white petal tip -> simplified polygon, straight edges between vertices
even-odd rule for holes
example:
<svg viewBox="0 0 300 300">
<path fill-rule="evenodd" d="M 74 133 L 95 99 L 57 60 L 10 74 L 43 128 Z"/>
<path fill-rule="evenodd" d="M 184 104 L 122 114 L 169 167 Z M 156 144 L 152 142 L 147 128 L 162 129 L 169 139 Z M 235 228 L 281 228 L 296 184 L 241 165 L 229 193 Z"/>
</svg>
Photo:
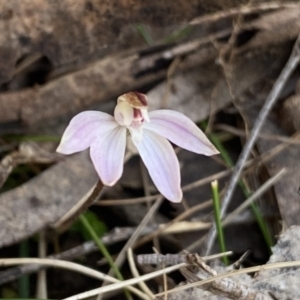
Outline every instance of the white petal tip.
<svg viewBox="0 0 300 300">
<path fill-rule="evenodd" d="M 63 147 L 60 145 L 59 145 L 56 150 L 57 153 L 64 154 L 69 154 L 65 152 L 67 151 L 64 151 Z"/>
<path fill-rule="evenodd" d="M 221 153 L 212 145 L 207 146 L 210 147 L 208 148 L 206 147 L 205 151 L 204 152 L 201 148 L 201 151 L 198 151 L 195 153 L 200 154 L 207 156 L 211 156 L 216 155 Z"/>
<path fill-rule="evenodd" d="M 115 185 L 117 181 L 109 182 L 104 182 L 101 180 L 103 184 L 104 185 L 108 187 L 111 187 Z"/>
<path fill-rule="evenodd" d="M 73 154 L 77 152 L 78 152 L 80 151 L 76 151 L 68 149 L 69 148 L 62 145 L 64 144 L 60 143 L 56 150 L 56 152 L 61 154 L 68 155 Z"/>
<path fill-rule="evenodd" d="M 176 195 L 171 196 L 173 197 L 166 197 L 166 199 L 174 203 L 180 203 L 182 200 L 182 195 L 183 197 L 182 192 L 180 189 L 180 192 Z"/>
<path fill-rule="evenodd" d="M 213 149 L 212 150 L 208 155 L 209 156 L 220 154 L 220 152 L 215 148 Z"/>
<path fill-rule="evenodd" d="M 117 179 L 111 180 L 108 179 L 108 180 L 105 179 L 100 177 L 99 173 L 98 175 L 100 180 L 104 186 L 111 187 L 115 185 L 119 179 L 119 176 Z M 104 177 L 103 175 L 102 173 L 102 177 Z"/>
</svg>

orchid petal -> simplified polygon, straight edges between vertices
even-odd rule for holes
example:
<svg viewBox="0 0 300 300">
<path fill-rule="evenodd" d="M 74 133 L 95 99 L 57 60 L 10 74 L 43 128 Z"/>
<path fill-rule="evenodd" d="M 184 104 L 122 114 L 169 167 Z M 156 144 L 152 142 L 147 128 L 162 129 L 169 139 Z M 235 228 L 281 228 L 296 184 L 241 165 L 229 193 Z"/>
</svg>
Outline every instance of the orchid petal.
<svg viewBox="0 0 300 300">
<path fill-rule="evenodd" d="M 70 122 L 63 135 L 60 143 L 56 151 L 60 153 L 66 154 L 70 154 L 82 151 L 88 148 L 97 137 L 104 135 L 112 130 L 118 126 L 114 119 L 111 115 L 102 112 L 94 111 L 85 111 L 75 116 Z"/>
<path fill-rule="evenodd" d="M 154 183 L 159 191 L 163 195 L 169 200 L 173 202 L 180 202 L 182 197 L 182 192 L 180 186 L 180 172 L 179 163 L 174 150 L 169 142 L 164 138 L 151 131 L 145 130 L 143 132 L 143 140 L 137 143 L 134 139 L 133 142 L 137 148 L 142 159 L 147 168 L 150 175 Z"/>
<path fill-rule="evenodd" d="M 144 129 L 150 130 L 166 138 L 172 142 L 180 147 L 199 154 L 203 154 L 209 156 L 220 153 L 217 150 L 200 129 L 187 117 L 183 114 L 175 111 L 162 109 L 164 110 L 159 110 L 153 111 L 149 113 L 150 118 L 150 122 L 144 124 Z"/>
<path fill-rule="evenodd" d="M 101 180 L 104 185 L 111 186 L 115 184 L 121 176 L 123 172 L 123 167 L 126 144 L 126 133 L 127 131 L 125 127 L 118 126 L 118 127 L 111 131 L 107 134 L 99 137 L 93 142 L 90 148 L 90 156 L 97 172 Z"/>
</svg>

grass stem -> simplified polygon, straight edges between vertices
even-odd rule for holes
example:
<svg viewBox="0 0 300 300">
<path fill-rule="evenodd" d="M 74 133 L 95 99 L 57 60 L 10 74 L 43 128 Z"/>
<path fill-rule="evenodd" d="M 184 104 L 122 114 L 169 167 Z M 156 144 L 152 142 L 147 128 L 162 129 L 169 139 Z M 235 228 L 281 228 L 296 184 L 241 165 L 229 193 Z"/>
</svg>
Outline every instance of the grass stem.
<svg viewBox="0 0 300 300">
<path fill-rule="evenodd" d="M 84 227 L 88 232 L 98 247 L 100 251 L 105 258 L 119 280 L 124 280 L 124 279 L 120 271 L 116 266 L 109 252 L 105 246 L 102 241 L 98 236 L 91 225 L 90 224 L 87 218 L 82 214 L 78 217 L 80 221 Z M 128 300 L 132 300 L 133 299 L 129 291 L 125 289 L 124 292 Z"/>
<path fill-rule="evenodd" d="M 20 298 L 29 298 L 29 288 L 30 286 L 29 275 L 23 275 L 18 281 L 18 294 Z M 24 257 L 28 257 L 29 255 L 29 243 L 27 239 L 20 243 L 19 250 L 19 255 L 21 258 Z"/>
<path fill-rule="evenodd" d="M 217 233 L 220 249 L 222 253 L 226 252 L 226 248 L 224 236 L 221 219 L 220 210 L 220 203 L 218 187 L 218 180 L 217 182 L 216 180 L 211 183 L 212 193 L 214 212 L 215 220 Z M 226 266 L 229 264 L 228 258 L 227 256 L 223 256 L 222 258 L 223 262 Z"/>
<path fill-rule="evenodd" d="M 268 247 L 270 254 L 271 252 L 271 247 L 274 245 L 273 240 L 265 220 L 257 204 L 253 202 L 250 207 L 263 236 L 266 243 Z M 218 138 L 215 134 L 210 133 L 208 134 L 210 139 L 219 151 L 221 156 L 228 167 L 234 167 L 234 164 L 230 156 L 225 148 Z M 247 186 L 247 185 L 244 180 L 245 179 L 240 179 L 238 183 L 244 194 L 247 199 L 251 196 L 251 192 Z"/>
</svg>

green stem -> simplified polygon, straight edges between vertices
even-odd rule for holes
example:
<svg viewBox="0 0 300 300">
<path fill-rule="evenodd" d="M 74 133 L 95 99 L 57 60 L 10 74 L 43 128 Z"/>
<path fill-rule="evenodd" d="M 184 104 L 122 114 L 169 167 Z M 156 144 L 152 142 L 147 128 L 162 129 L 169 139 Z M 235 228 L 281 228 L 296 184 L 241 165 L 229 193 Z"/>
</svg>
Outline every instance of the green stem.
<svg viewBox="0 0 300 300">
<path fill-rule="evenodd" d="M 108 263 L 114 272 L 116 276 L 119 280 L 123 281 L 124 279 L 121 273 L 115 264 L 110 254 L 100 238 L 98 236 L 91 225 L 90 224 L 87 218 L 82 214 L 79 217 L 79 219 L 82 224 L 87 231 L 98 247 L 103 256 L 105 257 Z M 125 289 L 124 291 L 127 299 L 132 300 L 132 297 L 129 291 Z"/>
<path fill-rule="evenodd" d="M 273 241 L 267 225 L 263 216 L 260 211 L 259 207 L 258 206 L 255 202 L 253 202 L 250 207 L 255 218 L 261 231 L 267 245 L 270 253 L 271 253 L 271 248 L 273 245 Z M 222 157 L 224 161 L 228 167 L 232 167 L 235 165 L 234 164 L 231 158 L 223 145 L 219 140 L 217 136 L 211 133 L 210 132 L 209 136 L 211 140 L 218 150 L 219 150 Z M 249 198 L 251 194 L 251 193 L 243 179 L 239 180 L 239 185 L 243 192 L 245 196 L 245 197 Z"/>
<path fill-rule="evenodd" d="M 269 229 L 266 224 L 265 220 L 257 204 L 256 203 L 252 203 L 251 206 L 252 212 L 254 215 L 260 229 L 262 233 L 266 243 L 268 245 L 269 253 L 272 254 L 271 248 L 274 244 Z"/>
<path fill-rule="evenodd" d="M 165 44 L 166 43 L 170 43 L 175 42 L 179 39 L 184 37 L 191 32 L 192 28 L 192 26 L 188 25 L 172 33 L 163 40 Z"/>
<path fill-rule="evenodd" d="M 18 293 L 21 299 L 22 298 L 29 298 L 29 285 L 30 287 L 29 275 L 23 275 L 18 281 Z M 29 249 L 28 240 L 25 240 L 20 243 L 19 254 L 20 257 L 28 257 L 29 255 Z"/>
<path fill-rule="evenodd" d="M 149 46 L 153 45 L 153 41 L 146 28 L 143 24 L 138 24 L 135 26 L 137 30 L 141 35 L 147 44 Z"/>
<path fill-rule="evenodd" d="M 218 182 L 214 180 L 211 184 L 213 200 L 214 212 L 216 227 L 219 243 L 220 249 L 222 253 L 226 252 L 226 248 L 224 236 L 221 219 L 220 212 L 220 204 L 218 186 Z M 227 256 L 223 256 L 222 258 L 223 262 L 226 266 L 229 264 L 228 258 Z"/>
</svg>

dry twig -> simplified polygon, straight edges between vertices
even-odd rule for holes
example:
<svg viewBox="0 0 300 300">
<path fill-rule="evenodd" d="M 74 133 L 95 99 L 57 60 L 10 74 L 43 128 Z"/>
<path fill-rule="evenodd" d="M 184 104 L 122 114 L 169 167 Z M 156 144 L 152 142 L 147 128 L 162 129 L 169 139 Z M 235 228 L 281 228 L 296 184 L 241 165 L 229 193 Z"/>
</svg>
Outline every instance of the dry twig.
<svg viewBox="0 0 300 300">
<path fill-rule="evenodd" d="M 15 167 L 21 164 L 35 163 L 48 164 L 53 163 L 59 159 L 59 156 L 46 151 L 38 146 L 38 145 L 32 142 L 24 142 L 20 144 L 20 145 L 18 150 L 10 153 L 3 158 L 0 162 L 0 189 L 3 185 L 8 177 Z"/>
<path fill-rule="evenodd" d="M 99 250 L 97 246 L 95 245 L 94 241 L 88 241 L 81 245 L 75 247 L 71 249 L 58 254 L 48 256 L 47 259 L 64 260 L 71 260 L 88 254 Z M 0 286 L 11 281 L 15 280 L 24 275 L 33 273 L 38 271 L 45 267 L 44 265 L 30 264 L 25 265 L 16 267 L 0 272 Z M 126 228 L 124 229 L 118 229 L 102 237 L 102 242 L 106 245 L 110 245 L 128 239 L 132 235 L 136 228 Z M 145 234 L 149 231 L 147 230 L 142 234 Z"/>
<path fill-rule="evenodd" d="M 137 278 L 133 278 L 122 282 L 111 284 L 108 286 L 106 286 L 98 288 L 70 297 L 63 299 L 66 300 L 78 300 L 87 298 L 92 297 L 96 295 L 106 293 L 115 290 L 130 286 L 138 283 L 142 281 L 150 280 L 151 279 L 174 271 L 177 270 L 186 265 L 185 263 L 181 263 L 181 264 L 169 267 L 162 270 L 160 270 L 153 272 L 149 274 L 143 275 Z"/>
<path fill-rule="evenodd" d="M 227 10 L 225 10 L 219 11 L 215 13 L 209 14 L 199 17 L 196 18 L 191 21 L 190 24 L 195 25 L 197 25 L 205 23 L 218 21 L 221 19 L 227 18 L 234 17 L 238 15 L 245 15 L 262 12 L 265 11 L 269 11 L 276 10 L 282 8 L 293 8 L 297 7 L 297 3 L 293 2 L 279 3 L 276 0 L 275 2 L 261 3 L 255 3 L 251 5 L 245 5 L 238 7 L 231 8 Z"/>
<path fill-rule="evenodd" d="M 246 285 L 237 282 L 231 279 L 220 279 L 204 285 L 198 287 L 209 291 L 213 294 L 236 300 L 271 300 L 272 298 L 266 295 L 256 291 Z M 197 267 L 197 274 L 194 273 L 190 267 L 185 268 L 181 268 L 180 270 L 184 277 L 190 282 L 197 282 L 205 279 L 212 276 L 216 276 L 217 272 L 213 269 L 206 265 L 203 259 L 197 255 L 191 254 L 188 257 L 190 265 Z"/>
<path fill-rule="evenodd" d="M 195 282 L 174 288 L 175 289 L 167 291 L 164 293 L 160 293 L 155 295 L 156 297 L 164 295 L 166 293 L 168 294 L 173 293 L 184 290 L 194 287 L 198 287 L 215 281 L 221 279 L 241 274 L 253 273 L 258 272 L 264 270 L 269 270 L 281 268 L 298 267 L 300 267 L 300 260 L 295 260 L 297 261 L 288 261 L 284 262 L 272 263 L 267 264 L 238 270 L 234 270 L 230 272 L 227 272 L 223 274 L 213 276 L 208 278 L 201 281 Z"/>
<path fill-rule="evenodd" d="M 130 248 L 129 248 L 127 253 L 127 257 L 128 261 L 131 271 L 132 275 L 136 278 L 137 278 L 141 275 L 139 274 L 134 261 L 132 249 Z M 140 288 L 152 299 L 154 299 L 154 295 L 153 294 L 146 284 L 142 281 L 139 284 Z"/>
<path fill-rule="evenodd" d="M 38 258 L 12 258 L 8 259 L 0 259 L 0 266 L 9 266 L 23 264 L 40 264 L 45 265 L 51 267 L 55 267 L 69 270 L 77 272 L 101 280 L 105 280 L 116 283 L 120 282 L 120 281 L 108 275 L 104 274 L 100 272 L 84 266 L 72 262 L 55 260 L 56 259 Z M 128 289 L 143 299 L 148 300 L 148 296 L 145 295 L 140 291 L 133 287 L 129 286 Z"/>
<path fill-rule="evenodd" d="M 191 254 L 165 254 L 165 255 L 157 253 L 152 253 L 154 254 L 142 254 L 137 256 L 137 259 L 138 263 L 142 265 L 151 264 L 155 265 L 163 263 L 166 265 L 174 265 L 182 263 L 189 263 L 189 255 Z M 227 251 L 227 252 L 219 254 L 211 255 L 206 257 L 202 257 L 203 261 L 207 261 L 211 260 L 225 256 L 231 255 L 233 251 Z"/>
<path fill-rule="evenodd" d="M 261 196 L 264 193 L 273 185 L 279 180 L 286 171 L 284 169 L 280 171 L 266 182 L 257 190 L 242 204 L 222 221 L 222 224 L 224 227 L 230 224 L 235 216 L 239 214 L 249 207 L 251 203 Z M 188 251 L 192 251 L 197 247 L 203 243 L 205 239 L 205 235 L 203 237 L 195 242 L 187 248 Z"/>
<path fill-rule="evenodd" d="M 135 231 L 128 240 L 124 247 L 123 247 L 116 260 L 115 261 L 115 265 L 119 268 L 121 267 L 126 257 L 126 253 L 129 248 L 131 248 L 136 241 L 140 236 L 143 230 L 146 226 L 154 214 L 163 202 L 163 196 L 159 196 L 146 215 Z M 113 270 L 110 270 L 109 274 Z"/>
<path fill-rule="evenodd" d="M 243 169 L 261 129 L 270 111 L 274 105 L 287 81 L 290 76 L 297 66 L 300 60 L 300 34 L 295 43 L 293 50 L 289 59 L 277 80 L 276 81 L 269 95 L 256 120 L 250 135 L 237 162 L 227 190 L 222 201 L 221 214 L 222 218 L 226 212 L 226 211 L 231 199 L 237 183 Z M 208 234 L 207 243 L 204 253 L 208 254 L 211 250 L 216 234 L 216 229 L 214 225 Z"/>
</svg>

